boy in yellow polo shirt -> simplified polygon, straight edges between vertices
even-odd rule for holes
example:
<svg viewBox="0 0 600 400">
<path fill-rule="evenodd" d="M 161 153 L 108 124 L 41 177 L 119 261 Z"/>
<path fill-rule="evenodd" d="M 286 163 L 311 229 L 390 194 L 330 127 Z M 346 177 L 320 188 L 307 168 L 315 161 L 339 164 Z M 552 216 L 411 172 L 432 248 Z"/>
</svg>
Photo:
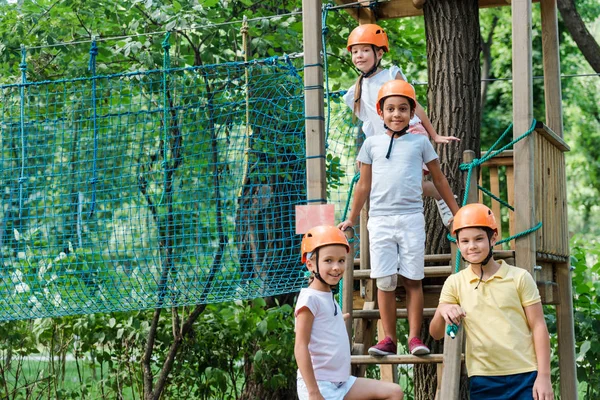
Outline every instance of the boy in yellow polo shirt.
<svg viewBox="0 0 600 400">
<path fill-rule="evenodd" d="M 444 284 L 437 309 L 430 326 L 430 335 L 437 340 L 443 338 L 446 324 L 463 324 L 466 335 L 466 365 L 469 378 L 471 400 L 485 399 L 490 400 L 548 400 L 554 398 L 550 378 L 550 351 L 549 336 L 545 321 L 539 292 L 531 275 L 523 269 L 509 265 L 503 261 L 495 262 L 492 251 L 497 239 L 497 225 L 492 211 L 483 204 L 470 204 L 461 208 L 455 215 L 452 231 L 464 259 L 469 263 L 468 267 L 448 278 Z"/>
</svg>

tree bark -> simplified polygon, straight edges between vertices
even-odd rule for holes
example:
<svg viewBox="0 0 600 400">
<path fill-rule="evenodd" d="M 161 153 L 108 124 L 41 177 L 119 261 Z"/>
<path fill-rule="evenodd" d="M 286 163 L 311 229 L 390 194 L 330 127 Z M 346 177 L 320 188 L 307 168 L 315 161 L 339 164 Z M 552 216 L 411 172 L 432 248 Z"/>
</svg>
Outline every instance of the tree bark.
<svg viewBox="0 0 600 400">
<path fill-rule="evenodd" d="M 563 20 L 564 24 L 580 50 L 588 62 L 592 67 L 596 73 L 600 73 L 600 47 L 592 35 L 586 27 L 576 8 L 574 0 L 557 0 L 557 5 Z"/>
<path fill-rule="evenodd" d="M 431 0 L 426 2 L 423 9 L 427 44 L 428 64 L 428 114 L 434 127 L 439 134 L 456 136 L 462 140 L 458 144 L 438 145 L 437 149 L 440 159 L 442 170 L 448 179 L 450 185 L 460 204 L 464 191 L 464 175 L 459 168 L 464 150 L 471 149 L 480 155 L 480 115 L 481 109 L 480 32 L 478 0 Z M 447 231 L 443 227 L 435 205 L 429 198 L 426 205 L 427 237 L 426 254 L 450 253 L 449 243 L 446 237 Z M 434 399 L 436 390 L 436 366 L 432 365 L 415 365 L 415 399 Z M 425 321 L 422 337 L 427 338 L 434 349 L 442 352 L 440 343 L 432 343 L 427 331 L 429 321 Z M 461 398 L 467 399 L 466 385 L 461 386 Z"/>
</svg>

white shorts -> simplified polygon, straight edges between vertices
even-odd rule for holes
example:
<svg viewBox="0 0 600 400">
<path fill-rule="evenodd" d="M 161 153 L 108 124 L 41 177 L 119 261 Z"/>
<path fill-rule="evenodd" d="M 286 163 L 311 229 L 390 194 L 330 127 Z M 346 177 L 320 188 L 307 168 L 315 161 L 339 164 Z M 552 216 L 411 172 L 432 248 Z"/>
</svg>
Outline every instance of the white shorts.
<svg viewBox="0 0 600 400">
<path fill-rule="evenodd" d="M 344 382 L 317 381 L 320 393 L 325 400 L 343 400 L 346 395 L 350 390 L 357 378 L 351 375 L 348 380 Z M 308 390 L 303 379 L 299 376 L 297 379 L 297 391 L 299 400 L 309 400 Z"/>
<path fill-rule="evenodd" d="M 423 213 L 370 217 L 368 223 L 370 246 L 371 268 L 371 279 L 379 278 L 397 274 L 412 280 L 422 280 L 424 275 L 425 227 L 425 221 Z"/>
</svg>

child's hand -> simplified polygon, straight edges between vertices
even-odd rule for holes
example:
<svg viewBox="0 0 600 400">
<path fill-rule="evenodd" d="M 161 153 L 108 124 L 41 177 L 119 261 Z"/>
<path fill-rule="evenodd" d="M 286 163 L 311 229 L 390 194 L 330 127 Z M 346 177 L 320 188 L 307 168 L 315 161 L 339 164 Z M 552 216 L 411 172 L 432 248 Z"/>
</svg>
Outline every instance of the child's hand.
<svg viewBox="0 0 600 400">
<path fill-rule="evenodd" d="M 337 225 L 337 228 L 343 231 L 344 231 L 349 228 L 352 228 L 354 224 L 353 224 L 352 220 L 348 219 L 344 221 Z"/>
<path fill-rule="evenodd" d="M 552 387 L 549 375 L 539 375 L 539 373 L 534 383 L 533 390 L 533 400 L 553 400 L 554 398 Z"/>
<path fill-rule="evenodd" d="M 349 319 L 350 317 L 350 313 L 344 313 L 343 316 L 343 320 L 345 321 Z"/>
<path fill-rule="evenodd" d="M 460 140 L 459 138 L 452 136 L 444 136 L 438 135 L 434 137 L 434 142 L 438 144 L 447 144 L 453 142 L 459 142 Z"/>
<path fill-rule="evenodd" d="M 459 305 L 455 304 L 444 304 L 440 306 L 440 314 L 444 319 L 447 324 L 451 324 L 460 325 L 460 321 L 466 317 L 466 313 Z"/>
</svg>

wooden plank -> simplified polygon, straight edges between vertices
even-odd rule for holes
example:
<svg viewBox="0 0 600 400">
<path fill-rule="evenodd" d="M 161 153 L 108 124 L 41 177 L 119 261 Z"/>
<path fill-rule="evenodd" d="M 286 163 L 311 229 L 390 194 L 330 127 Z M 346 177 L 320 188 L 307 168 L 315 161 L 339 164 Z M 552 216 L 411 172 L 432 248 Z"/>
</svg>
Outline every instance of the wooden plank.
<svg viewBox="0 0 600 400">
<path fill-rule="evenodd" d="M 380 319 L 380 313 L 378 309 L 370 310 L 362 310 L 358 310 L 354 311 L 354 318 L 359 319 L 357 318 L 370 319 Z M 405 319 L 409 316 L 406 308 L 398 308 L 396 311 L 396 317 Z M 423 317 L 428 318 L 433 317 L 435 313 L 436 308 L 424 308 L 423 313 Z"/>
<path fill-rule="evenodd" d="M 444 367 L 442 375 L 442 385 L 440 393 L 440 398 L 445 399 L 459 399 L 460 389 L 461 361 L 462 357 L 464 336 L 464 329 L 460 326 L 455 339 L 444 340 Z M 472 178 L 470 182 L 465 182 L 465 186 L 468 186 L 469 194 L 467 201 L 468 204 L 477 202 L 478 191 L 476 185 L 476 181 Z M 468 150 L 463 153 L 463 163 L 471 163 L 475 158 L 475 151 Z M 453 242 L 452 247 L 453 254 L 456 254 L 457 248 Z M 464 262 L 461 261 L 460 269 L 464 268 Z"/>
<path fill-rule="evenodd" d="M 343 276 L 342 301 L 342 313 L 350 315 L 345 321 L 345 323 L 351 346 L 352 344 L 353 309 L 353 304 L 354 268 L 349 266 L 345 270 Z M 352 243 L 354 236 L 354 229 L 348 229 L 345 233 L 350 243 Z M 348 259 L 354 259 L 354 248 L 351 244 Z"/>
<path fill-rule="evenodd" d="M 557 148 L 563 152 L 567 152 L 570 151 L 570 147 L 564 140 L 564 139 L 547 126 L 542 123 L 538 122 L 537 121 L 535 129 L 538 133 L 542 135 Z"/>
<path fill-rule="evenodd" d="M 322 50 L 321 31 L 322 23 L 321 14 L 322 0 L 303 0 L 303 42 L 305 67 L 304 74 L 305 94 L 306 157 L 307 191 L 307 201 L 315 203 L 326 203 L 325 148 L 324 119 L 323 70 L 321 56 Z"/>
<path fill-rule="evenodd" d="M 425 267 L 425 277 L 445 277 L 449 276 L 452 272 L 451 266 L 440 266 L 438 267 Z M 361 279 L 370 279 L 371 269 L 367 270 L 356 270 L 353 275 L 355 280 Z"/>
<path fill-rule="evenodd" d="M 529 129 L 533 120 L 532 63 L 532 9 L 530 1 L 513 1 L 512 6 L 512 48 L 513 62 L 512 66 L 513 86 L 513 137 L 517 138 Z M 535 215 L 535 205 L 533 200 L 534 186 L 533 162 L 534 156 L 533 139 L 531 135 L 514 144 L 515 191 L 522 195 L 515 197 L 515 227 L 517 232 L 528 230 L 536 224 Z M 532 273 L 535 264 L 536 236 L 530 233 L 515 240 L 516 260 L 517 266 L 525 269 Z"/>
<path fill-rule="evenodd" d="M 559 303 L 556 307 L 559 365 L 561 380 L 560 391 L 562 399 L 577 399 L 578 394 L 577 390 L 577 386 L 575 354 L 575 343 L 571 276 L 570 265 L 569 262 L 558 265 L 556 272 L 557 278 Z"/>
<path fill-rule="evenodd" d="M 377 19 L 391 19 L 418 16 L 423 15 L 423 10 L 415 7 L 412 0 L 396 0 L 378 4 L 376 11 Z M 510 2 L 506 0 L 479 0 L 479 8 L 485 8 L 505 6 L 510 5 Z M 533 0 L 536 1 L 540 0 Z"/>
<path fill-rule="evenodd" d="M 489 169 L 490 177 L 490 191 L 496 196 L 500 199 L 500 189 L 499 174 L 498 167 L 492 167 Z M 491 198 L 491 208 L 498 222 L 498 237 L 502 239 L 501 214 L 501 204 L 497 201 Z M 503 246 L 499 244 L 497 248 L 501 248 Z"/>
<path fill-rule="evenodd" d="M 441 254 L 425 255 L 425 263 L 448 263 L 452 258 L 451 254 L 445 253 L 447 254 Z M 494 249 L 494 257 L 497 259 L 505 259 L 510 257 L 514 257 L 514 251 L 510 250 L 502 250 Z M 356 267 L 360 266 L 360 258 L 355 258 L 354 262 L 354 266 Z M 425 272 L 427 269 L 431 267 L 425 267 Z M 437 268 L 446 268 L 444 266 Z M 357 270 L 355 273 L 359 273 Z"/>
<path fill-rule="evenodd" d="M 505 150 L 482 164 L 483 167 L 498 166 L 513 166 L 514 150 Z M 482 158 L 486 156 L 489 152 L 482 152 Z"/>
<path fill-rule="evenodd" d="M 514 167 L 508 165 L 506 168 L 507 196 L 508 202 L 513 208 L 515 203 L 515 199 L 514 192 L 515 194 L 514 179 Z M 510 210 L 509 213 L 509 236 L 513 236 L 515 233 L 515 220 L 514 222 L 515 215 L 514 211 Z M 509 247 L 513 252 L 515 248 L 514 241 L 509 242 Z"/>
<path fill-rule="evenodd" d="M 351 363 L 364 365 L 369 364 L 419 364 L 444 363 L 444 356 L 441 354 L 430 354 L 428 355 L 419 356 L 409 355 L 402 355 L 375 357 L 368 355 L 358 356 L 360 355 L 355 355 L 351 356 Z"/>
<path fill-rule="evenodd" d="M 546 119 L 546 123 L 559 137 L 563 136 L 562 106 L 560 61 L 558 27 L 557 12 L 557 0 L 541 0 L 540 5 L 541 15 L 542 37 L 543 64 Z"/>
</svg>

